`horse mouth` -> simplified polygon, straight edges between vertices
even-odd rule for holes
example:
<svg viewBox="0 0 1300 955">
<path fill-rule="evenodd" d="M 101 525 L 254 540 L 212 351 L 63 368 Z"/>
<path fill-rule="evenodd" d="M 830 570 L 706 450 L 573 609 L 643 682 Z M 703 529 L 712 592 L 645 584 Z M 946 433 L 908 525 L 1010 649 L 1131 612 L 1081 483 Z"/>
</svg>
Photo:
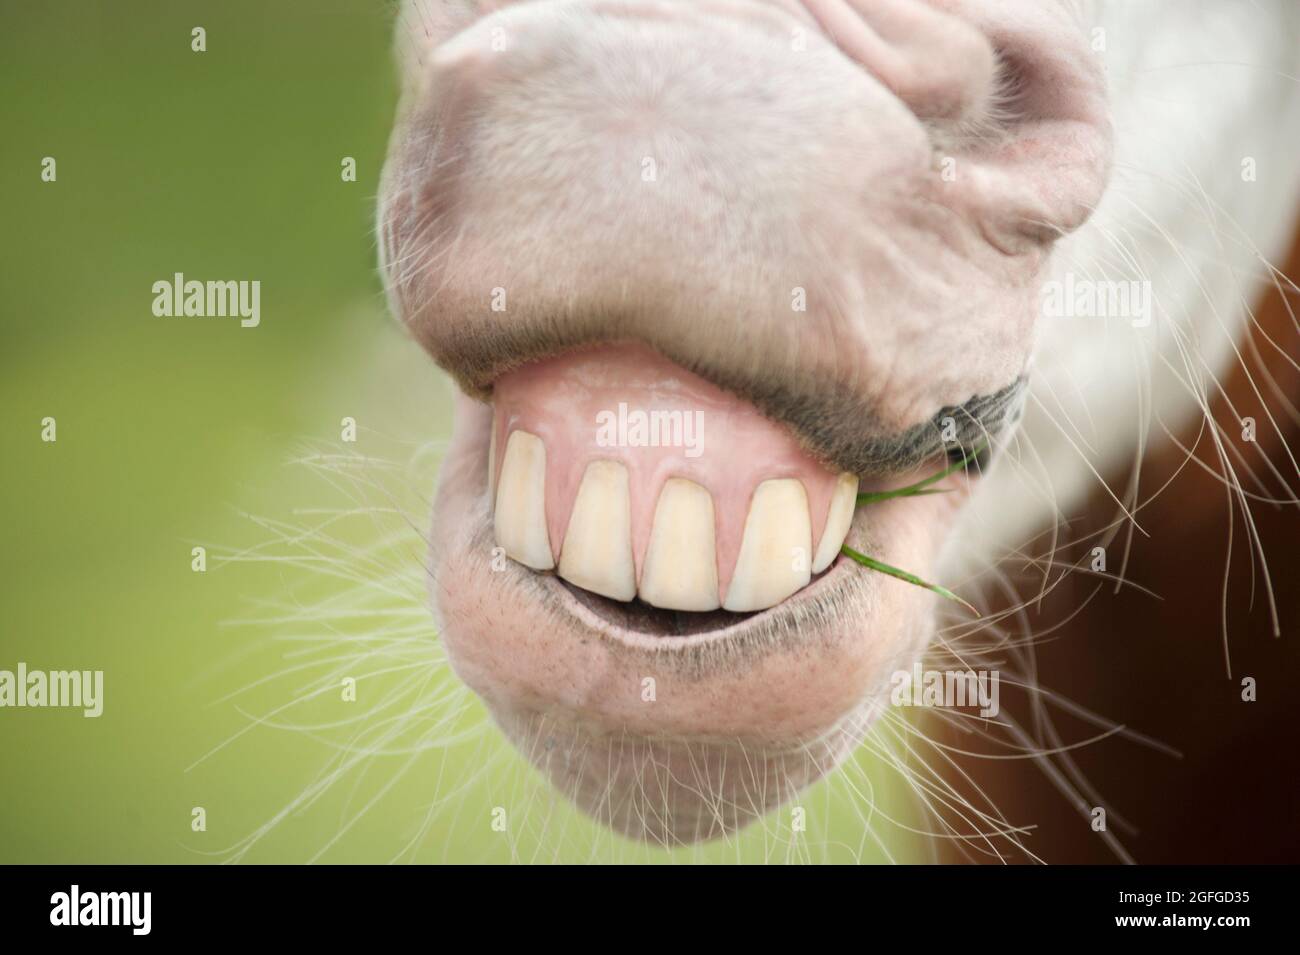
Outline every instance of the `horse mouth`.
<svg viewBox="0 0 1300 955">
<path fill-rule="evenodd" d="M 509 559 L 540 573 L 554 572 L 590 612 L 637 632 L 678 635 L 724 629 L 786 601 L 828 570 L 839 554 L 854 515 L 858 477 L 822 466 L 788 431 L 746 403 L 640 346 L 613 344 L 530 364 L 504 376 L 494 387 L 488 476 L 495 542 Z"/>
</svg>

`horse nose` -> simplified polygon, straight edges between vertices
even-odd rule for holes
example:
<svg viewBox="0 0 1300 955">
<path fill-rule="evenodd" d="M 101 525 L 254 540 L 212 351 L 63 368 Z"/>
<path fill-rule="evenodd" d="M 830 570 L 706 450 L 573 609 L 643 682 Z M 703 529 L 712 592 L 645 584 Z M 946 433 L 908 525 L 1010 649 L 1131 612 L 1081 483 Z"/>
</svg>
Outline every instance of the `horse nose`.
<svg viewBox="0 0 1300 955">
<path fill-rule="evenodd" d="M 757 336 L 788 322 L 797 292 L 821 281 L 826 253 L 842 232 L 861 234 L 866 221 L 887 228 L 900 194 L 917 195 L 931 174 L 932 150 L 924 127 L 897 96 L 823 37 L 812 21 L 757 2 L 605 2 L 529 3 L 502 9 L 430 52 L 418 98 L 406 115 L 389 165 L 382 216 L 388 279 L 410 324 L 440 361 L 443 344 L 464 343 L 493 323 L 562 327 L 567 344 L 622 335 L 662 347 L 664 338 L 699 339 L 703 324 Z M 821 286 L 820 302 L 852 299 L 857 289 Z M 479 369 L 451 367 L 471 378 Z"/>
</svg>

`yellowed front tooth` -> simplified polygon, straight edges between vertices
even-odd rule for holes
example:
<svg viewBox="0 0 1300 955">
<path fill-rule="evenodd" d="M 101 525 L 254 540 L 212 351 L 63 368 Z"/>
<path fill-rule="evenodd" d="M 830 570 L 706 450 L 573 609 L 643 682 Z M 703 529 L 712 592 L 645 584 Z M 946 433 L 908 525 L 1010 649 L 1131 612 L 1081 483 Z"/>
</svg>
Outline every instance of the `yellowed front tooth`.
<svg viewBox="0 0 1300 955">
<path fill-rule="evenodd" d="M 739 554 L 723 607 L 732 612 L 752 611 L 774 606 L 810 582 L 811 527 L 806 491 L 798 479 L 775 479 L 762 482 L 754 492 L 746 522 Z"/>
<path fill-rule="evenodd" d="M 496 422 L 494 418 L 491 427 L 488 461 L 488 482 L 489 494 L 494 490 L 494 483 L 496 479 L 496 467 L 497 433 Z"/>
<path fill-rule="evenodd" d="M 555 566 L 547 532 L 545 502 L 546 454 L 545 445 L 536 435 L 517 430 L 510 434 L 502 462 L 497 490 L 494 520 L 494 531 L 497 542 L 511 558 L 535 570 L 549 570 Z"/>
<path fill-rule="evenodd" d="M 657 503 L 638 593 L 644 601 L 656 607 L 690 611 L 711 611 L 719 608 L 713 501 L 709 491 L 697 483 L 681 478 L 672 478 L 665 483 Z"/>
<path fill-rule="evenodd" d="M 843 472 L 838 479 L 831 499 L 826 521 L 812 566 L 813 574 L 820 573 L 830 565 L 840 551 L 849 530 L 856 506 L 856 499 L 859 483 L 857 476 Z"/>
<path fill-rule="evenodd" d="M 586 590 L 617 600 L 628 601 L 636 596 L 636 587 L 631 538 L 631 512 L 628 471 L 618 462 L 600 460 L 589 463 L 581 481 L 561 550 L 558 574 L 571 583 Z"/>
</svg>

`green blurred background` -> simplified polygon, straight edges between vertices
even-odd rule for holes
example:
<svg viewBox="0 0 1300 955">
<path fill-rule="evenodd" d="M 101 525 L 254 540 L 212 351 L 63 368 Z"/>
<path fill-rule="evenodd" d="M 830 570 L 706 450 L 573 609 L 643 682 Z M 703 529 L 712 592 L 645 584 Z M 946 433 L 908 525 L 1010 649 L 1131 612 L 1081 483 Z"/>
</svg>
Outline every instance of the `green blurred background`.
<svg viewBox="0 0 1300 955">
<path fill-rule="evenodd" d="M 390 61 L 392 7 L 368 0 L 19 3 L 0 3 L 0 157 L 5 235 L 0 272 L 4 511 L 0 668 L 105 670 L 105 714 L 92 720 L 77 710 L 0 709 L 0 862 L 419 861 L 872 861 L 916 856 L 898 776 L 862 755 L 850 772 L 806 795 L 808 832 L 793 834 L 783 813 L 728 842 L 667 853 L 608 835 L 557 799 L 501 740 L 478 703 L 447 672 L 423 598 L 421 533 L 449 415 L 451 386 L 387 316 L 375 267 L 372 212 L 397 83 Z M 243 330 L 234 318 L 155 318 L 151 285 L 180 271 L 189 278 L 261 280 L 261 327 Z M 343 417 L 358 420 L 358 441 L 339 442 Z M 191 547 L 208 548 L 207 572 L 191 570 Z M 57 418 L 57 442 L 40 441 L 40 420 Z M 357 701 L 344 701 L 338 689 L 344 676 L 357 679 Z M 358 182 L 342 182 L 340 161 L 354 156 Z M 40 181 L 43 157 L 56 158 L 57 181 Z M 207 52 L 191 51 L 193 27 L 206 28 Z M 507 832 L 491 828 L 495 806 L 507 808 Z M 194 807 L 205 810 L 206 830 L 193 829 Z"/>
</svg>

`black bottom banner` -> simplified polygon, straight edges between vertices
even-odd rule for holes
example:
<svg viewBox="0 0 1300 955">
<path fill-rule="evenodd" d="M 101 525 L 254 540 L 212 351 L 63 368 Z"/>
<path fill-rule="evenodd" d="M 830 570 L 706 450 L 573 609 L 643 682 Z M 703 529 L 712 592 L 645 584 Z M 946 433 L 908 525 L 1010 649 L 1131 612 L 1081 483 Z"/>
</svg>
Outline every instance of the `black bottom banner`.
<svg viewBox="0 0 1300 955">
<path fill-rule="evenodd" d="M 297 943 L 367 941 L 392 931 L 421 931 L 426 943 L 461 941 L 467 932 L 486 931 L 485 941 L 499 941 L 502 928 L 536 932 L 542 944 L 555 944 L 556 918 L 580 913 L 638 920 L 643 930 L 668 917 L 669 900 L 687 903 L 710 922 L 726 916 L 728 937 L 737 934 L 735 914 L 753 910 L 743 899 L 743 874 L 726 876 L 735 885 L 720 891 L 717 883 L 691 888 L 688 873 L 677 872 L 666 886 L 612 896 L 593 893 L 587 873 L 572 873 L 575 884 L 565 888 L 555 873 L 536 884 L 531 873 L 448 876 L 418 869 L 324 867 L 287 871 L 278 867 L 47 867 L 9 868 L 0 906 L 7 938 L 36 934 L 75 935 L 78 943 L 160 940 L 202 942 L 283 940 Z M 765 933 L 770 919 L 800 922 L 847 894 L 855 899 L 851 917 L 892 932 L 909 924 L 953 931 L 968 941 L 973 926 L 1010 941 L 1028 929 L 1053 929 L 1067 937 L 1080 934 L 1184 936 L 1193 932 L 1227 940 L 1242 932 L 1287 930 L 1297 919 L 1293 868 L 897 867 L 841 871 L 831 894 L 821 900 L 809 896 L 809 884 L 768 875 L 759 888 Z M 444 914 L 450 921 L 443 936 L 430 921 Z M 502 909 L 486 924 L 472 916 Z"/>
</svg>

